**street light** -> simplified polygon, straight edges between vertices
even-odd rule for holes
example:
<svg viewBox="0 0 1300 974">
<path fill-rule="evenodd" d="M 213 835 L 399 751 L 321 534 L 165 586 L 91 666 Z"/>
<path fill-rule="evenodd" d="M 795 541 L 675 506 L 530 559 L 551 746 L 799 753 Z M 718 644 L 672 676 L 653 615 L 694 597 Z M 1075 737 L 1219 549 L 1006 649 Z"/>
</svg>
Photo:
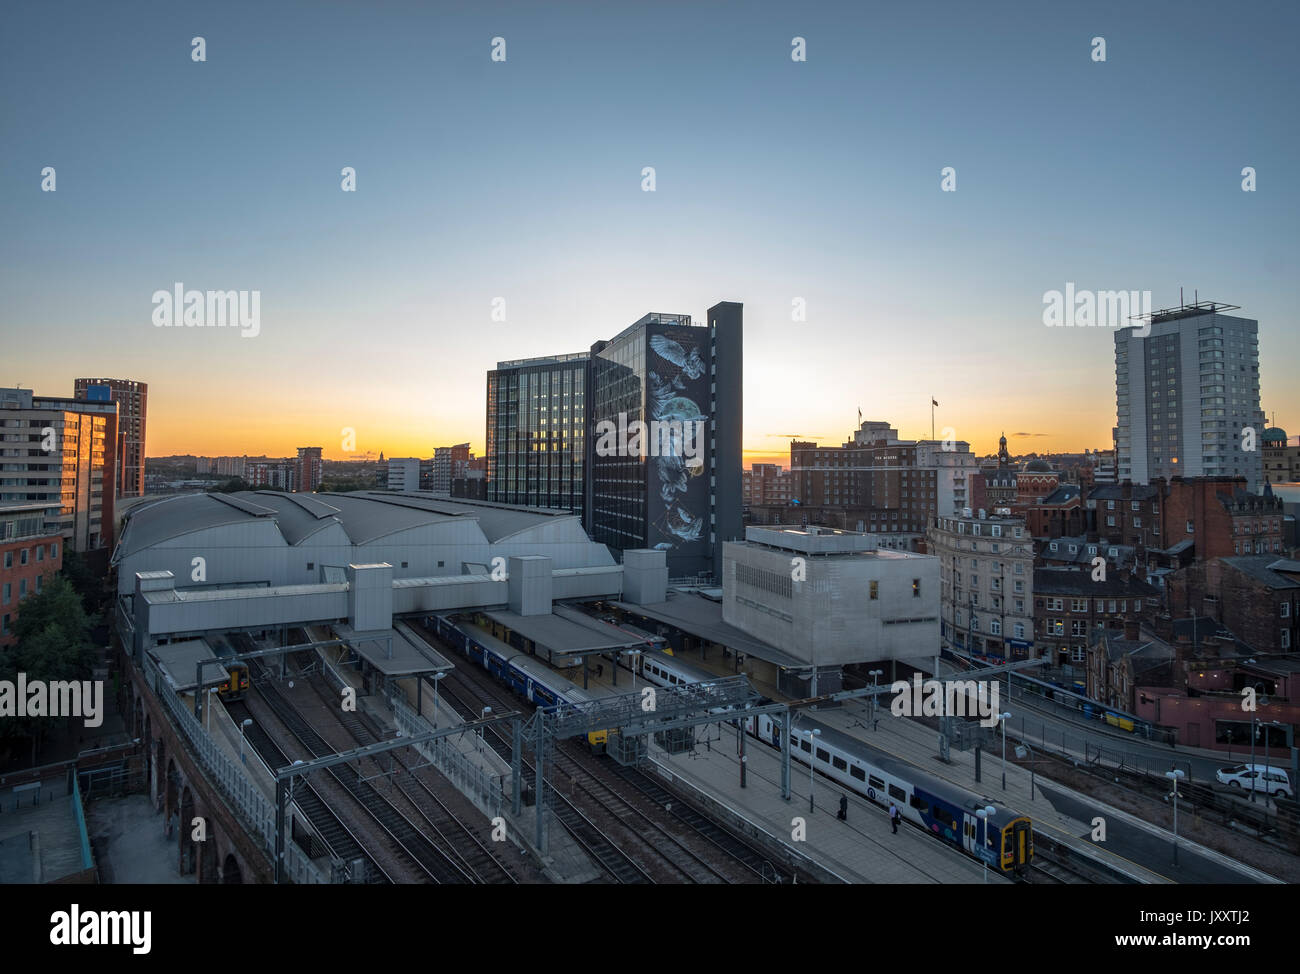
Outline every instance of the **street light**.
<svg viewBox="0 0 1300 974">
<path fill-rule="evenodd" d="M 482 748 L 484 741 L 484 730 L 482 726 L 480 726 L 478 735 L 479 739 L 478 753 L 481 754 Z M 485 719 L 487 715 L 492 712 L 492 708 L 488 706 L 483 707 L 480 715 L 481 719 Z"/>
<path fill-rule="evenodd" d="M 433 711 L 433 726 L 436 731 L 438 725 L 438 682 L 446 676 L 446 671 L 432 673 L 431 677 L 433 681 L 434 696 Z"/>
<path fill-rule="evenodd" d="M 1023 748 L 1029 755 L 1030 759 L 1029 763 L 1031 774 L 1031 802 L 1035 800 L 1035 756 L 1032 748 L 1022 740 L 1017 744 L 1017 757 L 1024 757 L 1019 751 Z"/>
<path fill-rule="evenodd" d="M 987 884 L 987 857 L 988 853 L 987 844 L 987 821 L 988 817 L 996 813 L 996 806 L 988 805 L 983 808 L 977 809 L 975 813 L 982 823 L 981 830 L 981 860 L 983 864 L 983 882 Z"/>
<path fill-rule="evenodd" d="M 999 719 L 1002 723 L 1002 788 L 1006 791 L 1006 721 L 1011 718 L 1012 714 L 1008 712 L 999 714 Z"/>
<path fill-rule="evenodd" d="M 246 718 L 241 722 L 240 751 L 240 755 L 241 763 L 246 763 L 245 750 L 244 745 L 246 728 L 253 724 L 252 718 Z"/>
<path fill-rule="evenodd" d="M 1178 866 L 1177 818 L 1178 781 L 1184 777 L 1184 771 L 1177 769 L 1165 772 L 1165 776 L 1173 781 L 1173 846 L 1174 866 Z"/>
<path fill-rule="evenodd" d="M 817 749 L 816 745 L 821 732 L 820 728 L 815 728 L 811 730 L 812 737 L 810 755 L 809 754 L 810 775 L 810 788 L 809 809 L 810 813 L 814 812 L 814 790 L 815 761 Z"/>
<path fill-rule="evenodd" d="M 1273 725 L 1286 726 L 1277 720 L 1272 720 L 1263 726 L 1264 732 L 1264 768 L 1265 780 L 1267 783 L 1267 779 L 1269 764 L 1269 727 Z M 1269 796 L 1268 787 L 1266 783 L 1265 792 L 1265 801 L 1266 807 Z M 1258 775 L 1258 772 L 1255 777 L 1252 777 L 1252 784 Z"/>
<path fill-rule="evenodd" d="M 207 690 L 207 700 L 205 704 L 206 714 L 206 730 L 209 735 L 211 734 L 211 711 L 213 706 L 212 695 L 217 692 L 217 687 L 209 687 Z"/>
<path fill-rule="evenodd" d="M 873 730 L 876 730 L 876 720 L 877 694 L 873 692 L 871 699 L 871 717 Z M 878 669 L 869 671 L 869 673 L 872 677 L 872 686 L 874 691 L 878 686 L 878 677 L 883 675 L 883 670 Z"/>
</svg>

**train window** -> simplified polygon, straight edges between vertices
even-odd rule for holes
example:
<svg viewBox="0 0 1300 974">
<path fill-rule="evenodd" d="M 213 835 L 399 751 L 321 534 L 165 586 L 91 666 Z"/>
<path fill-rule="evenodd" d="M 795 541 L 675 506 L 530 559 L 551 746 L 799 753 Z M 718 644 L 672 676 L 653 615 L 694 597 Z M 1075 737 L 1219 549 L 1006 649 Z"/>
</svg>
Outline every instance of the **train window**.
<svg viewBox="0 0 1300 974">
<path fill-rule="evenodd" d="M 818 761 L 825 762 L 829 761 L 829 753 L 824 749 L 818 748 L 816 752 L 816 757 Z"/>
<path fill-rule="evenodd" d="M 850 768 L 850 773 L 852 777 L 860 781 L 862 781 L 866 779 L 865 771 L 860 767 L 855 765 Z"/>
<path fill-rule="evenodd" d="M 810 743 L 806 740 L 800 740 L 800 745 L 801 749 L 805 752 L 811 752 L 811 747 Z"/>
<path fill-rule="evenodd" d="M 888 790 L 891 798 L 897 800 L 901 801 L 906 799 L 906 794 L 902 788 L 891 783 Z"/>
<path fill-rule="evenodd" d="M 868 778 L 868 782 L 870 786 L 878 790 L 884 790 L 885 786 L 884 781 L 878 777 L 873 775 Z"/>
<path fill-rule="evenodd" d="M 846 760 L 838 756 L 834 756 L 832 759 L 832 764 L 835 769 L 842 771 L 847 769 L 847 764 Z"/>
<path fill-rule="evenodd" d="M 927 813 L 929 810 L 929 806 L 927 802 L 914 793 L 910 801 L 911 806 L 917 809 L 923 814 Z"/>
<path fill-rule="evenodd" d="M 956 829 L 956 820 L 950 813 L 940 807 L 936 806 L 932 811 L 934 818 L 947 827 L 951 829 Z"/>
</svg>

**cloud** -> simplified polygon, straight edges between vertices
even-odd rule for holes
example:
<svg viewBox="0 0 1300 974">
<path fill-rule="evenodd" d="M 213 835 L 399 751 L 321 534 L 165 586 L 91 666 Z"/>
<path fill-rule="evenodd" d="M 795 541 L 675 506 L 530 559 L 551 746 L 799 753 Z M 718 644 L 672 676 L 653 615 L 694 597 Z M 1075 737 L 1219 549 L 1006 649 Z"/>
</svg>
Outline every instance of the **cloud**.
<svg viewBox="0 0 1300 974">
<path fill-rule="evenodd" d="M 1048 433 L 1026 432 L 1016 432 L 1011 435 L 1014 437 L 1043 437 L 1053 435 Z"/>
</svg>

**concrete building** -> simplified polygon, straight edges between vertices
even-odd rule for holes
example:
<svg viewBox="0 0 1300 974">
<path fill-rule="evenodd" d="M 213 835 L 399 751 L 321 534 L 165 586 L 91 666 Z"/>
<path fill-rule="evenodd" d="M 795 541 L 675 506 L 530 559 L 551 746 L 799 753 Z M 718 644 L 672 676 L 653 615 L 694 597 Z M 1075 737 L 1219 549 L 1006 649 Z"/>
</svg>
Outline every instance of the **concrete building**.
<svg viewBox="0 0 1300 974">
<path fill-rule="evenodd" d="M 723 545 L 723 621 L 775 647 L 808 666 L 807 677 L 795 678 L 798 692 L 823 693 L 839 689 L 843 665 L 898 660 L 932 671 L 939 651 L 939 560 L 925 555 L 879 550 L 872 539 L 856 533 L 810 528 L 748 527 L 745 541 Z"/>
<path fill-rule="evenodd" d="M 415 492 L 420 490 L 420 471 L 421 461 L 417 458 L 389 458 L 387 462 L 388 477 L 387 486 L 389 490 L 401 492 Z"/>
<path fill-rule="evenodd" d="M 1263 481 L 1261 451 L 1265 417 L 1260 407 L 1258 321 L 1225 314 L 1237 307 L 1208 301 L 1155 312 L 1149 319 L 1149 334 L 1139 336 L 1137 327 L 1119 329 L 1115 335 L 1117 416 L 1118 479 L 1147 485 L 1157 478 L 1243 476 L 1250 491 L 1260 491 Z M 1243 431 L 1253 429 L 1254 448 L 1243 449 Z"/>
<path fill-rule="evenodd" d="M 1036 654 L 1033 618 L 1034 580 L 1034 544 L 1023 518 L 1012 516 L 1005 508 L 993 513 L 966 509 L 954 515 L 934 518 L 928 534 L 928 551 L 938 559 L 940 583 L 941 638 L 945 647 L 993 662 L 1032 658 Z"/>
<path fill-rule="evenodd" d="M 1300 481 L 1300 445 L 1288 445 L 1289 438 L 1285 430 L 1274 426 L 1265 430 L 1263 437 L 1262 462 L 1265 484 L 1294 483 Z"/>
<path fill-rule="evenodd" d="M 432 460 L 430 482 L 425 489 L 438 493 L 449 493 L 453 479 L 465 478 L 472 456 L 468 442 L 451 446 L 435 448 Z"/>
<path fill-rule="evenodd" d="M 116 473 L 116 443 L 117 403 L 111 401 L 80 401 L 68 398 L 34 396 L 31 390 L 0 388 L 0 505 L 38 503 L 45 507 L 46 526 L 63 537 L 73 551 L 89 551 L 111 546 L 113 540 Z"/>
<path fill-rule="evenodd" d="M 62 538 L 45 518 L 46 506 L 42 503 L 0 504 L 0 647 L 13 644 L 12 630 L 20 602 L 30 595 L 40 592 L 46 579 L 61 570 L 63 558 Z"/>
<path fill-rule="evenodd" d="M 79 378 L 74 381 L 74 398 L 81 401 L 114 402 L 118 404 L 116 449 L 116 497 L 142 496 L 144 492 L 148 385 L 134 380 Z"/>
</svg>

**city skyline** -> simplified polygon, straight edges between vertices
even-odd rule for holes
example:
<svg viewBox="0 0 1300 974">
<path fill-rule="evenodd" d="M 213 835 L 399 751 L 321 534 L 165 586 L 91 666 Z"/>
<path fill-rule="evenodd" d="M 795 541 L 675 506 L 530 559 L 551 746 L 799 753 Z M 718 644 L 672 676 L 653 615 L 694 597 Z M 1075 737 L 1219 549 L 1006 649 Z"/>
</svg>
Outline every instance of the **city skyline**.
<svg viewBox="0 0 1300 974">
<path fill-rule="evenodd" d="M 612 334 L 651 310 L 694 316 L 721 299 L 746 305 L 745 462 L 787 457 L 790 436 L 838 444 L 851 435 L 857 408 L 915 438 L 929 437 L 931 396 L 940 402 L 935 424 L 987 454 L 1002 431 L 1023 451 L 1109 449 L 1115 424 L 1113 327 L 1045 327 L 1045 297 L 1054 290 L 1150 291 L 1156 309 L 1194 296 L 1237 304 L 1260 325 L 1261 407 L 1283 425 L 1300 413 L 1300 390 L 1289 379 L 1300 348 L 1289 284 L 1299 245 L 1289 227 L 1300 196 L 1283 174 L 1298 148 L 1294 128 L 1278 125 L 1296 78 L 1288 43 L 1300 16 L 1281 4 L 1233 22 L 1211 5 L 1095 5 L 1084 11 L 943 5 L 937 19 L 917 11 L 800 10 L 755 3 L 742 22 L 712 6 L 658 19 L 613 9 L 430 11 L 401 3 L 376 14 L 313 7 L 312 56 L 283 69 L 307 7 L 233 5 L 201 16 L 163 8 L 122 36 L 111 10 L 87 8 L 58 35 L 23 8 L 3 44 L 0 78 L 39 81 L 11 110 L 2 193 L 11 231 L 0 244 L 5 384 L 70 396 L 76 375 L 121 375 L 150 383 L 149 455 L 287 455 L 306 442 L 341 460 L 344 429 L 354 430 L 356 453 L 423 455 L 442 442 L 485 447 L 484 375 L 500 361 L 585 346 L 591 335 Z M 176 288 L 257 292 L 262 316 L 256 329 L 158 327 L 153 296 Z M 258 148 L 248 159 L 210 150 L 232 137 Z M 191 60 L 192 36 L 205 37 L 206 61 Z M 506 61 L 491 60 L 494 36 L 508 43 Z M 41 191 L 45 166 L 57 171 L 56 191 Z M 791 60 L 794 37 L 806 39 L 806 61 Z M 1106 61 L 1094 60 L 1094 37 L 1107 39 Z M 1243 192 L 1245 167 L 1258 175 L 1256 191 Z M 1213 119 L 1215 139 L 1195 138 Z"/>
</svg>

